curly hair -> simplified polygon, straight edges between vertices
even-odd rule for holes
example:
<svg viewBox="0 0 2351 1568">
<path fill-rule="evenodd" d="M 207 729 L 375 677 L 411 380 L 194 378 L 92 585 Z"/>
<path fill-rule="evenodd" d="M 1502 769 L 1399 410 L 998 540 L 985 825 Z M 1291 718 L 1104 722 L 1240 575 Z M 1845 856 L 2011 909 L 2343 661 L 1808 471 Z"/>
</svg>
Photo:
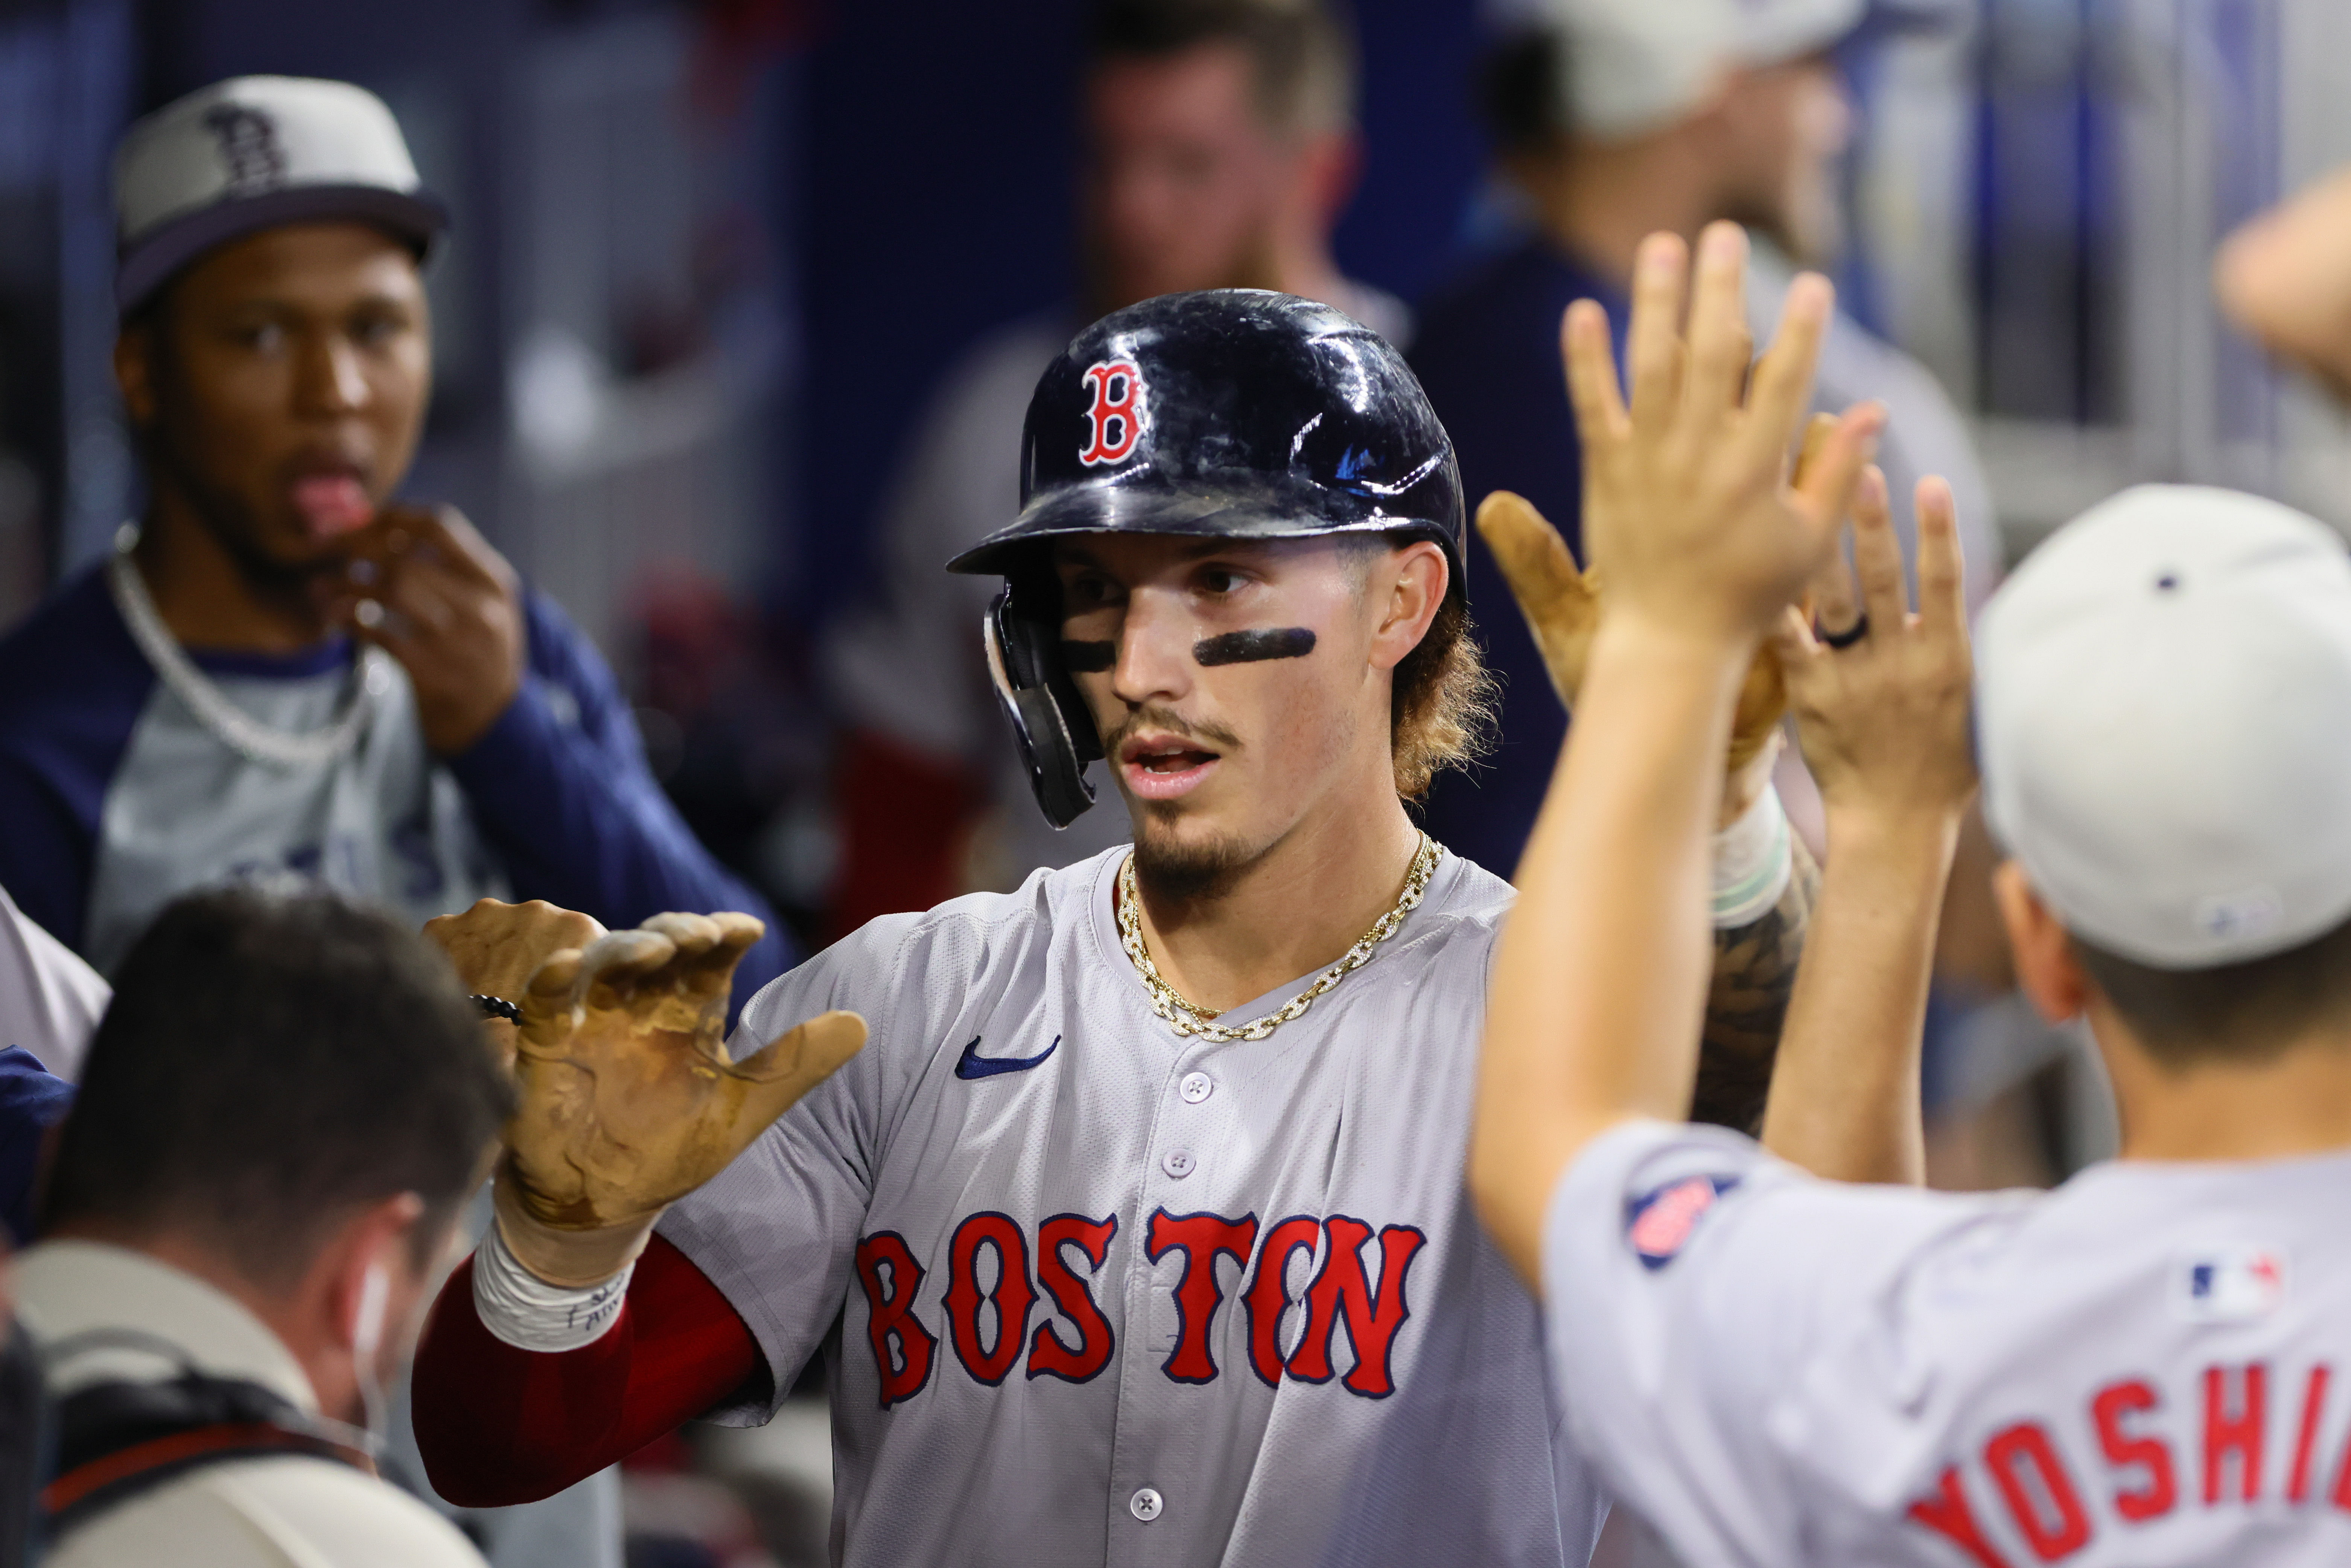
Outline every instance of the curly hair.
<svg viewBox="0 0 2351 1568">
<path fill-rule="evenodd" d="M 1392 695 L 1391 747 L 1397 793 L 1407 800 L 1422 800 L 1440 770 L 1470 765 L 1489 754 L 1496 741 L 1499 685 L 1483 664 L 1462 584 L 1450 584 L 1444 601 L 1419 644 L 1395 667 Z"/>
</svg>

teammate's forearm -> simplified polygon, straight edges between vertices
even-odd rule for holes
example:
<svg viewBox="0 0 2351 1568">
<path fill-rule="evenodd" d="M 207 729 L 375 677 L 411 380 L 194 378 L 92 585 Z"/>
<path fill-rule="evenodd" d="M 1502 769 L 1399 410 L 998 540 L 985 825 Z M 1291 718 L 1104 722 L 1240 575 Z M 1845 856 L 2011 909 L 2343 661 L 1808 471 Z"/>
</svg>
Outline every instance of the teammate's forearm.
<svg viewBox="0 0 2351 1568">
<path fill-rule="evenodd" d="M 1714 933 L 1714 966 L 1708 996 L 1696 1083 L 1687 1118 L 1753 1134 L 1762 1120 L 1786 1019 L 1815 911 L 1822 873 L 1800 838 L 1790 834 L 1791 869 L 1788 884 L 1775 905 L 1757 922 Z"/>
<path fill-rule="evenodd" d="M 1938 910 L 1957 841 L 1958 820 L 1939 812 L 1904 821 L 1832 810 L 1829 859 L 1807 955 L 1798 972 L 1764 1121 L 1763 1141 L 1773 1152 L 1819 1176 L 1839 1180 L 1915 1184 L 1924 1179 L 1924 1151 L 1919 1095 L 1920 1053 Z"/>
<path fill-rule="evenodd" d="M 1629 1115 L 1680 1118 L 1693 1082 L 1706 967 L 1708 843 L 1720 783 L 1719 761 L 1744 662 L 1740 652 L 1626 619 L 1604 623 L 1593 643 L 1581 712 L 1520 869 L 1520 898 L 1499 937 L 1491 984 L 1470 1175 L 1483 1220 L 1506 1254 L 1531 1281 L 1538 1270 L 1543 1207 L 1561 1172 L 1589 1139 Z"/>
</svg>

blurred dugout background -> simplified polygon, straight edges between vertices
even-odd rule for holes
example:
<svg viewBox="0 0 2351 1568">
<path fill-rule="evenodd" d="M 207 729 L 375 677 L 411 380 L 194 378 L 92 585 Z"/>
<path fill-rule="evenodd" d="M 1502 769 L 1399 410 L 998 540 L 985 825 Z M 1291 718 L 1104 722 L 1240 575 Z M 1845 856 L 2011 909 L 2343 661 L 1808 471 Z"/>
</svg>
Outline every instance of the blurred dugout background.
<svg viewBox="0 0 2351 1568">
<path fill-rule="evenodd" d="M 829 721 L 810 672 L 821 625 L 867 581 L 877 496 L 935 378 L 982 331 L 1072 295 L 1079 0 L 977 5 L 947 0 L 0 0 L 0 625 L 15 621 L 58 572 L 92 559 L 139 501 L 111 387 L 108 150 L 130 118 L 208 80 L 253 70 L 347 78 L 383 94 L 458 223 L 434 277 L 440 383 L 413 496 L 453 500 L 589 630 L 633 687 L 658 768 L 698 831 L 814 933 L 835 860 L 828 806 Z M 2079 507 L 2132 479 L 2210 480 L 2273 493 L 2351 528 L 2351 440 L 2335 413 L 2273 371 L 2217 319 L 2207 282 L 2212 246 L 2231 225 L 2351 152 L 2351 7 L 2337 0 L 1954 0 L 1946 26 L 1855 46 L 1845 62 L 1863 123 L 1846 172 L 1854 242 L 1841 279 L 1855 313 L 1928 363 L 1974 417 L 2011 558 Z M 1336 244 L 1345 271 L 1411 300 L 1496 231 L 1468 81 L 1480 43 L 1476 0 L 1358 0 L 1367 166 Z M 636 1521 L 735 1546 L 664 1561 L 748 1563 L 822 1544 L 822 1495 L 755 1484 L 716 1495 L 645 1472 L 631 1494 Z M 2101 1147 L 2099 1097 L 2062 1058 L 1964 1062 L 1944 1100 L 1980 1104 L 2024 1080 L 2018 1170 L 2068 1167 Z M 725 1467 L 828 1474 L 820 1411 Z"/>
</svg>

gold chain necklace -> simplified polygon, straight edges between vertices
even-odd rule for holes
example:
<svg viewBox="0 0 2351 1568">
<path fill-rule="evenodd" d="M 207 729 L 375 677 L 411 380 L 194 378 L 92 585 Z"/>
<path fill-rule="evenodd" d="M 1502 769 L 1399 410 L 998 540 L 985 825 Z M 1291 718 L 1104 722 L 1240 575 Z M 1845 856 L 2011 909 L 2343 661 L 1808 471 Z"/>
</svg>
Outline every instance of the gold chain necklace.
<svg viewBox="0 0 2351 1568">
<path fill-rule="evenodd" d="M 1434 840 L 1423 831 L 1399 900 L 1333 965 L 1280 1009 L 1243 1027 L 1230 1028 L 1211 1022 L 1218 1014 L 1194 1005 L 1176 990 L 1160 974 L 1142 938 L 1139 915 L 1140 904 L 1134 857 L 1131 852 L 1119 874 L 1117 923 L 1122 944 L 1149 992 L 1154 1012 L 1183 1036 L 1196 1036 L 1210 1043 L 1261 1040 L 1283 1024 L 1303 1014 L 1312 1003 L 1367 961 L 1377 946 L 1390 937 L 1422 900 L 1443 852 Z"/>
</svg>

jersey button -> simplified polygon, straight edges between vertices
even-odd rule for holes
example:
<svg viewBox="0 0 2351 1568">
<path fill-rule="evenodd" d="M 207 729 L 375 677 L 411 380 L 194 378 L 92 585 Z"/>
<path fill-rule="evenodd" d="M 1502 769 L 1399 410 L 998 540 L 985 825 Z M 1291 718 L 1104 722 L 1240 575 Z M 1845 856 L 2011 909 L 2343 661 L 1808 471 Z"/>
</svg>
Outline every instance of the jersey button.
<svg viewBox="0 0 2351 1568">
<path fill-rule="evenodd" d="M 1135 1491 L 1130 1499 L 1130 1511 L 1138 1521 L 1148 1522 L 1158 1517 L 1164 1509 L 1164 1499 L 1155 1489 L 1145 1487 Z"/>
<path fill-rule="evenodd" d="M 1169 1176 L 1177 1179 L 1183 1179 L 1192 1173 L 1196 1164 L 1195 1157 L 1188 1150 L 1178 1149 L 1168 1152 L 1163 1158 L 1163 1168 Z"/>
<path fill-rule="evenodd" d="M 1214 1082 L 1206 1072 L 1195 1071 L 1185 1076 L 1179 1082 L 1178 1092 L 1182 1099 L 1188 1103 L 1197 1104 L 1208 1099 L 1214 1091 Z"/>
</svg>

